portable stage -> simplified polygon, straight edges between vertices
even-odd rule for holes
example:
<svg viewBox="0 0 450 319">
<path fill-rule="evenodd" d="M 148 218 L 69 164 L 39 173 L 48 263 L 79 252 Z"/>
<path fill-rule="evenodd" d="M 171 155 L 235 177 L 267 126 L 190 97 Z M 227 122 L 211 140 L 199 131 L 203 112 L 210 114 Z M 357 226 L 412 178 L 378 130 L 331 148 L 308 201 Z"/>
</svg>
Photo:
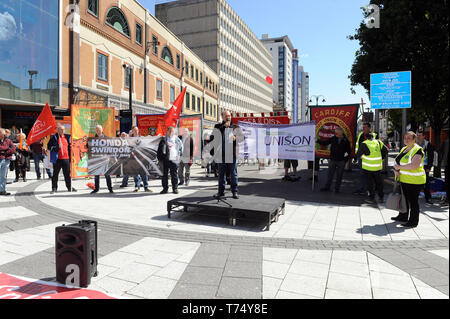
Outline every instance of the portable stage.
<svg viewBox="0 0 450 319">
<path fill-rule="evenodd" d="M 240 195 L 238 199 L 233 199 L 231 195 L 218 199 L 213 197 L 215 192 L 201 191 L 190 195 L 174 199 L 167 202 L 167 206 L 168 218 L 171 218 L 171 212 L 178 207 L 183 207 L 184 212 L 188 212 L 188 208 L 193 208 L 200 209 L 203 214 L 211 213 L 212 214 L 222 213 L 227 214 L 230 225 L 235 226 L 237 219 L 254 220 L 263 220 L 267 222 L 265 230 L 269 230 L 272 222 L 277 222 L 280 214 L 284 215 L 285 211 L 285 200 L 280 198 L 262 197 L 244 195 Z"/>
</svg>

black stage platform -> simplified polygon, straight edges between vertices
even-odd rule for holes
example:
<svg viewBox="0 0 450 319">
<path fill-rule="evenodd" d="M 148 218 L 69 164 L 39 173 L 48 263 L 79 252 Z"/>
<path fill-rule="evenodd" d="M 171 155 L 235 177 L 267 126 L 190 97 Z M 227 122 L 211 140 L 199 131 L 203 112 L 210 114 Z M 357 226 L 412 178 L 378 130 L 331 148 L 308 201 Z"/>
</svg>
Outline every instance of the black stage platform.
<svg viewBox="0 0 450 319">
<path fill-rule="evenodd" d="M 220 200 L 213 198 L 215 192 L 201 191 L 190 195 L 174 199 L 167 202 L 168 218 L 171 218 L 171 213 L 174 208 L 183 207 L 186 213 L 190 207 L 200 209 L 204 212 L 219 213 L 226 213 L 229 219 L 230 225 L 236 226 L 236 219 L 246 219 L 259 220 L 264 219 L 267 223 L 266 230 L 270 230 L 270 225 L 273 221 L 277 221 L 280 214 L 284 215 L 285 209 L 285 200 L 280 198 L 262 197 L 244 195 L 240 195 L 238 199 L 233 199 L 231 194 L 224 197 Z"/>
</svg>

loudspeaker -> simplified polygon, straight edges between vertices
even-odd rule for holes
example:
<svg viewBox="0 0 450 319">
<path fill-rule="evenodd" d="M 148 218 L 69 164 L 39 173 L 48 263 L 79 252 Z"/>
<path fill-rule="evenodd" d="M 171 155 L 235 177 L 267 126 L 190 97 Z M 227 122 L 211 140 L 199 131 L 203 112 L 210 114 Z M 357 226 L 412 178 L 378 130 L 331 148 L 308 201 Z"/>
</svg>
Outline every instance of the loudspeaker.
<svg viewBox="0 0 450 319">
<path fill-rule="evenodd" d="M 98 275 L 97 268 L 97 221 L 82 220 L 75 224 L 63 225 L 55 228 L 55 234 L 56 271 L 56 278 L 58 282 L 66 285 L 82 287 L 88 287 L 91 281 L 91 277 Z"/>
</svg>

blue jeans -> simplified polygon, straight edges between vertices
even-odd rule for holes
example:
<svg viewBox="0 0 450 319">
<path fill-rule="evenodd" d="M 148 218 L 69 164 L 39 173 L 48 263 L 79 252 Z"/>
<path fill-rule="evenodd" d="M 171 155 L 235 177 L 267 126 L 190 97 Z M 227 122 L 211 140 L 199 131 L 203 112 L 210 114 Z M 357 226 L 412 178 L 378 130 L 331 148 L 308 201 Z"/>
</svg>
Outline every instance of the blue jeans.
<svg viewBox="0 0 450 319">
<path fill-rule="evenodd" d="M 6 190 L 6 178 L 10 163 L 10 160 L 8 159 L 0 159 L 0 192 L 5 192 Z"/>
<path fill-rule="evenodd" d="M 129 176 L 128 175 L 124 175 L 122 181 L 121 185 L 126 186 L 128 185 Z"/>
<path fill-rule="evenodd" d="M 141 181 L 142 180 L 144 185 L 144 189 L 146 189 L 148 188 L 148 184 L 149 176 L 147 175 L 138 175 L 134 176 L 135 187 L 140 189 Z"/>
<path fill-rule="evenodd" d="M 233 162 L 235 163 L 220 163 L 218 164 L 219 170 L 219 194 L 223 194 L 225 190 L 226 181 L 226 177 L 227 169 L 230 173 L 230 179 L 231 189 L 232 193 L 238 193 L 238 181 L 237 162 Z"/>
</svg>

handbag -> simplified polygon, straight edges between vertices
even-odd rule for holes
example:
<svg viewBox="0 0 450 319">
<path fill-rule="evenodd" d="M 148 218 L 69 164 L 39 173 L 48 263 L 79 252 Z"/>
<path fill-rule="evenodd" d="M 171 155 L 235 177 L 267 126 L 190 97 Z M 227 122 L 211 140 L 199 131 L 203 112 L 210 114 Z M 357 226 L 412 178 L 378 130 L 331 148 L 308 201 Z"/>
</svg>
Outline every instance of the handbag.
<svg viewBox="0 0 450 319">
<path fill-rule="evenodd" d="M 397 192 L 398 184 L 397 179 L 396 181 L 395 179 L 393 192 L 389 195 L 386 201 L 386 209 L 394 210 L 399 212 L 400 213 L 408 213 L 406 199 L 403 193 L 403 191 L 400 186 L 400 193 Z"/>
</svg>

